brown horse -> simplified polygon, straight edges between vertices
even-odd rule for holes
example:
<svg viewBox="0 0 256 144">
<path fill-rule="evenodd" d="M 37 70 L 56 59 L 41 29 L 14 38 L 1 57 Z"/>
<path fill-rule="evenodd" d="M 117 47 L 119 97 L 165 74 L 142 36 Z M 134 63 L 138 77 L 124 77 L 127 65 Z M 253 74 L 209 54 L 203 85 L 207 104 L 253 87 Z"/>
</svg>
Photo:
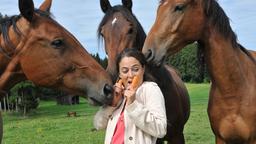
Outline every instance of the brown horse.
<svg viewBox="0 0 256 144">
<path fill-rule="evenodd" d="M 101 7 L 105 15 L 100 24 L 98 30 L 98 37 L 104 39 L 105 49 L 108 56 L 108 63 L 107 70 L 112 76 L 113 81 L 115 81 L 118 74 L 116 68 L 116 57 L 123 49 L 128 48 L 136 48 L 142 50 L 146 35 L 141 25 L 132 12 L 132 0 L 122 0 L 123 5 L 111 6 L 108 0 L 101 0 Z M 184 126 L 188 119 L 190 111 L 190 105 L 188 93 L 186 88 L 180 77 L 174 69 L 166 65 L 159 67 L 147 67 L 148 71 L 154 78 L 160 87 L 163 93 L 165 98 L 167 115 L 168 123 L 167 134 L 165 138 L 169 143 L 174 144 L 180 144 L 184 143 L 184 139 L 183 130 Z M 158 139 L 158 143 L 162 143 L 163 140 Z"/>
<path fill-rule="evenodd" d="M 150 31 L 143 48 L 143 51 L 149 61 L 159 64 L 166 55 L 171 55 L 183 48 L 186 45 L 197 41 L 201 46 L 210 75 L 212 82 L 210 93 L 208 108 L 208 113 L 212 129 L 215 135 L 217 144 L 256 144 L 256 72 L 256 68 L 255 61 L 247 50 L 237 43 L 237 38 L 230 25 L 229 20 L 225 13 L 218 3 L 214 0 L 185 0 L 181 1 L 173 0 L 161 0 L 158 8 L 156 21 Z"/>
<path fill-rule="evenodd" d="M 250 50 L 248 50 L 253 57 L 256 58 L 256 51 Z"/>
<path fill-rule="evenodd" d="M 74 36 L 54 20 L 50 16 L 49 12 L 51 5 L 51 0 L 47 0 L 41 5 L 39 9 L 34 9 L 34 5 L 32 0 L 19 0 L 20 15 L 10 17 L 6 17 L 0 20 L 1 29 L 0 30 L 0 90 L 3 96 L 13 85 L 24 80 L 30 80 L 37 85 L 42 86 L 60 89 L 87 97 L 92 104 L 99 104 L 110 103 L 112 100 L 112 82 L 110 77 L 106 71 L 97 63 L 77 40 Z"/>
</svg>

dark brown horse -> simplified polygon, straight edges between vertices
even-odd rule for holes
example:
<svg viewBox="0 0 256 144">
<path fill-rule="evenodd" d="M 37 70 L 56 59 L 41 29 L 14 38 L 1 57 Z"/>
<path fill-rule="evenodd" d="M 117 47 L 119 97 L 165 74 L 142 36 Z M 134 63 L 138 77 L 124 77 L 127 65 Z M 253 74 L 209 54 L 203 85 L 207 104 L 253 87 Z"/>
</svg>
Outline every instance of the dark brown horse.
<svg viewBox="0 0 256 144">
<path fill-rule="evenodd" d="M 105 15 L 100 24 L 98 30 L 98 36 L 104 39 L 105 49 L 108 56 L 108 63 L 107 70 L 112 76 L 113 81 L 115 81 L 117 77 L 116 62 L 116 57 L 123 49 L 128 48 L 136 48 L 142 51 L 143 44 L 145 40 L 146 35 L 141 25 L 136 18 L 132 12 L 132 0 L 122 0 L 123 5 L 111 6 L 108 0 L 101 0 L 101 7 Z M 190 111 L 190 105 L 188 93 L 186 88 L 180 77 L 174 69 L 166 65 L 159 67 L 147 67 L 148 70 L 160 87 L 163 93 L 165 98 L 168 123 L 167 134 L 165 138 L 169 143 L 174 144 L 180 144 L 184 143 L 184 139 L 183 130 L 184 126 L 188 119 Z M 158 143 L 161 143 L 163 140 L 158 139 Z"/>
<path fill-rule="evenodd" d="M 165 55 L 171 55 L 178 51 L 188 44 L 197 41 L 201 46 L 210 75 L 212 82 L 209 99 L 208 109 L 208 113 L 212 129 L 216 137 L 216 144 L 256 144 L 256 68 L 255 61 L 247 50 L 237 43 L 237 38 L 235 34 L 232 30 L 228 18 L 223 10 L 215 0 L 185 0 L 181 1 L 173 0 L 161 0 L 158 8 L 156 21 L 150 31 L 143 48 L 143 51 L 148 59 L 156 64 L 160 63 Z"/>
<path fill-rule="evenodd" d="M 60 89 L 87 97 L 92 104 L 102 104 L 112 102 L 112 82 L 107 72 L 97 63 L 77 40 L 74 36 L 54 20 L 50 16 L 49 12 L 51 5 L 51 0 L 47 0 L 41 5 L 39 9 L 34 9 L 34 5 L 32 0 L 19 0 L 20 15 L 10 17 L 6 17 L 0 20 L 0 89 L 2 95 L 4 95 L 12 86 L 21 81 L 26 80 L 30 80 L 37 85 L 42 86 Z"/>
</svg>

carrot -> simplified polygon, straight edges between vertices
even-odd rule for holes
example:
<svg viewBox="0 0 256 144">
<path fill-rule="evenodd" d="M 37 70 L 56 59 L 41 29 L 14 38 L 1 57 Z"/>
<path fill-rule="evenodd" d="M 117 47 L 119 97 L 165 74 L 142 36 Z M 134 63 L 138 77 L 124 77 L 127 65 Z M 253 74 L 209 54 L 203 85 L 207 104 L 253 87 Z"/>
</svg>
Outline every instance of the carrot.
<svg viewBox="0 0 256 144">
<path fill-rule="evenodd" d="M 132 81 L 131 87 L 134 89 L 138 87 L 139 81 L 139 76 L 135 76 Z"/>
</svg>

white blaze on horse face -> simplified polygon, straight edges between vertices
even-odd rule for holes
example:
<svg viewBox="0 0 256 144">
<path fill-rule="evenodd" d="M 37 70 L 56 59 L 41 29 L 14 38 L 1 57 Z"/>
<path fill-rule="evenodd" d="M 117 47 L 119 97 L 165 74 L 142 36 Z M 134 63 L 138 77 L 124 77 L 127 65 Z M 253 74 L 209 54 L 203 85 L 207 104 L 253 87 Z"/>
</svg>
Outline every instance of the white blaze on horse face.
<svg viewBox="0 0 256 144">
<path fill-rule="evenodd" d="M 169 1 L 167 1 L 163 3 L 163 6 L 169 3 L 167 2 Z"/>
<path fill-rule="evenodd" d="M 115 17 L 112 22 L 112 26 L 117 22 L 117 18 Z"/>
</svg>

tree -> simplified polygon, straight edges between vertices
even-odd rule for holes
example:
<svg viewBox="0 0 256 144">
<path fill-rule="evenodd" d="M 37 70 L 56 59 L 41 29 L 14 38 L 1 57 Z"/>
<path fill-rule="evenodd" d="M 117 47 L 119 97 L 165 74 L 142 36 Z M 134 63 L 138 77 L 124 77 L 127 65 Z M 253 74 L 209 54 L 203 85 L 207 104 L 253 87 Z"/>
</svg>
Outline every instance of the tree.
<svg viewBox="0 0 256 144">
<path fill-rule="evenodd" d="M 20 111 L 23 111 L 23 115 L 25 116 L 27 112 L 28 112 L 33 109 L 36 109 L 38 107 L 39 103 L 39 98 L 35 87 L 31 85 L 29 86 L 27 86 L 19 88 L 18 93 L 19 96 L 21 100 L 20 101 L 18 104 L 18 107 Z"/>
<path fill-rule="evenodd" d="M 94 54 L 96 55 L 92 54 L 90 55 L 104 68 L 106 68 L 108 63 L 108 59 L 106 57 L 103 59 L 100 58 L 98 53 Z"/>
<path fill-rule="evenodd" d="M 39 94 L 36 86 L 30 82 L 29 81 L 25 81 L 20 83 L 19 83 L 14 86 L 11 90 L 11 97 L 9 97 L 9 105 L 13 105 L 15 104 L 17 108 L 18 106 L 18 111 L 23 113 L 24 117 L 30 110 L 38 108 L 39 102 Z"/>
</svg>

